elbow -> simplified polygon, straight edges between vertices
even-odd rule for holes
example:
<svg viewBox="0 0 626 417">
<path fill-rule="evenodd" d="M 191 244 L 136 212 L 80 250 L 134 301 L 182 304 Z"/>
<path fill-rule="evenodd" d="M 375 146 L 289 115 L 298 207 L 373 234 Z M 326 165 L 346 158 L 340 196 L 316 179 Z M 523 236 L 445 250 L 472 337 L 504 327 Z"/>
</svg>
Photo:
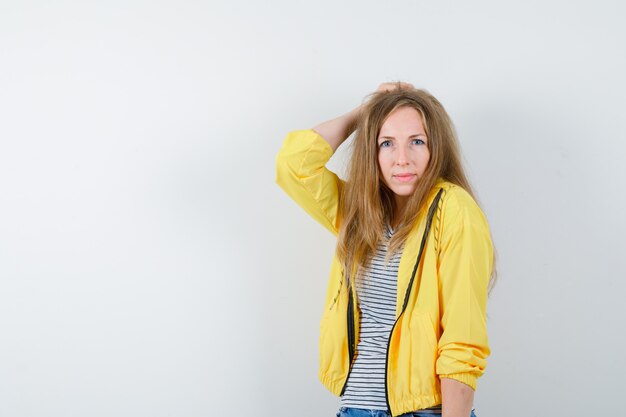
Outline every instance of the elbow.
<svg viewBox="0 0 626 417">
<path fill-rule="evenodd" d="M 284 190 L 288 181 L 287 180 L 288 178 L 293 176 L 291 170 L 289 166 L 288 161 L 281 150 L 276 156 L 275 165 L 275 183 Z"/>
</svg>

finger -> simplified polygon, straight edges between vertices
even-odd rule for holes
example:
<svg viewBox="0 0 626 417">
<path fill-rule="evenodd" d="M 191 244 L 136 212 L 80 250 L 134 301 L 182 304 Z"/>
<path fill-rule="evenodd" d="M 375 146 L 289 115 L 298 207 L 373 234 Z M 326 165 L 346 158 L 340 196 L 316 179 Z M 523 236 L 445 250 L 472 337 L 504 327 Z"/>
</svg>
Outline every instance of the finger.
<svg viewBox="0 0 626 417">
<path fill-rule="evenodd" d="M 378 91 L 380 92 L 385 91 L 391 91 L 402 88 L 407 89 L 415 89 L 415 88 L 411 83 L 403 82 L 387 82 L 380 84 L 380 85 L 377 90 Z"/>
</svg>

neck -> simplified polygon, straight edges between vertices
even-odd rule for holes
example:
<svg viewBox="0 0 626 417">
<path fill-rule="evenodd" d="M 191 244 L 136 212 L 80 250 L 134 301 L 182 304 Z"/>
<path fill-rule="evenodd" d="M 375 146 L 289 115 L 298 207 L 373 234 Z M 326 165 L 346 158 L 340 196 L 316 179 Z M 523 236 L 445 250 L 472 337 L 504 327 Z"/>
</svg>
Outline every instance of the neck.
<svg viewBox="0 0 626 417">
<path fill-rule="evenodd" d="M 395 230 L 399 223 L 403 215 L 408 199 L 407 197 L 400 196 L 396 196 L 395 201 L 395 207 L 393 217 L 391 221 L 391 227 Z"/>
</svg>

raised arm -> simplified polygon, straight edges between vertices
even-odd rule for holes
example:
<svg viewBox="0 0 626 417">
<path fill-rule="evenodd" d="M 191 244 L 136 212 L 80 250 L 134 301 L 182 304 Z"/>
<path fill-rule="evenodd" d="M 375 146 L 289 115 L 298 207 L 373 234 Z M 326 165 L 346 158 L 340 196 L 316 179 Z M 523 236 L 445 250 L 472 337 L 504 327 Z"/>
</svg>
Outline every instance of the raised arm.
<svg viewBox="0 0 626 417">
<path fill-rule="evenodd" d="M 340 145 L 353 133 L 356 128 L 356 125 L 362 105 L 338 117 L 319 124 L 312 129 L 322 136 L 330 145 L 334 153 Z M 413 84 L 397 82 L 393 83 L 381 83 L 376 90 L 376 92 L 387 91 L 392 90 L 400 86 L 414 88 Z"/>
<path fill-rule="evenodd" d="M 312 129 L 324 138 L 329 143 L 334 153 L 340 145 L 354 132 L 361 107 L 359 106 L 347 113 L 336 118 L 324 122 L 317 125 Z"/>
<path fill-rule="evenodd" d="M 334 234 L 338 234 L 340 222 L 339 201 L 344 183 L 336 174 L 327 169 L 325 165 L 337 149 L 355 130 L 361 109 L 360 106 L 343 115 L 319 124 L 311 129 L 290 132 L 285 139 L 276 159 L 276 182 L 288 195 L 316 220 Z M 396 88 L 399 83 L 383 83 L 378 87 L 377 91 Z"/>
<path fill-rule="evenodd" d="M 340 215 L 338 210 L 340 196 L 343 186 L 343 181 L 333 172 L 327 169 L 325 165 L 337 149 L 355 130 L 360 108 L 359 106 L 346 114 L 319 124 L 313 129 L 289 132 L 276 159 L 276 182 L 284 191 L 312 217 L 335 235 L 339 232 Z"/>
</svg>

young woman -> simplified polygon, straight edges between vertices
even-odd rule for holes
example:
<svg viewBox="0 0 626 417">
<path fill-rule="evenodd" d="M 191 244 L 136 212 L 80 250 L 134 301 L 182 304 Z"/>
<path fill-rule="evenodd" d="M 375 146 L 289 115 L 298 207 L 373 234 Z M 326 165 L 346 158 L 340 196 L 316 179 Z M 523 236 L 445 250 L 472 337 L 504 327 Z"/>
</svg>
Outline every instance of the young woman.
<svg viewBox="0 0 626 417">
<path fill-rule="evenodd" d="M 486 328 L 486 302 L 493 265 L 493 248 L 487 221 L 475 200 L 463 169 L 453 124 L 440 102 L 427 92 L 406 83 L 383 83 L 361 106 L 346 114 L 309 129 L 289 133 L 277 157 L 277 183 L 314 218 L 338 237 L 320 327 L 320 357 L 319 378 L 323 385 L 341 399 L 340 417 L 436 416 L 453 417 L 475 416 L 472 407 L 477 378 L 484 373 L 489 350 Z M 356 130 L 346 182 L 325 167 L 334 152 Z"/>
</svg>

